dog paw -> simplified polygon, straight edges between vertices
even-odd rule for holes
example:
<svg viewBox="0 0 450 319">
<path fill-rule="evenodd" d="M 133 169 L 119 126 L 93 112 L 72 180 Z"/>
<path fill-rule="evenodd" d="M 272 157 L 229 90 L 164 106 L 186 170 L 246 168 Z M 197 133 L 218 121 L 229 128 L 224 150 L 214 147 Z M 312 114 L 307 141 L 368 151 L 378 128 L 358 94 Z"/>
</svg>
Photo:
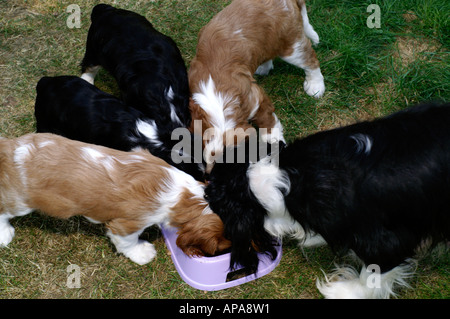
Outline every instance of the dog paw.
<svg viewBox="0 0 450 319">
<path fill-rule="evenodd" d="M 86 81 L 92 85 L 94 85 L 94 78 L 91 73 L 84 73 L 79 77 Z"/>
<path fill-rule="evenodd" d="M 306 93 L 310 96 L 317 98 L 319 98 L 323 96 L 325 91 L 325 85 L 323 79 L 309 79 L 307 78 L 304 82 L 304 89 Z"/>
<path fill-rule="evenodd" d="M 0 247 L 6 247 L 12 240 L 14 236 L 15 232 L 13 225 L 12 227 L 8 222 L 8 225 L 3 225 L 5 226 L 0 227 Z"/>
<path fill-rule="evenodd" d="M 318 45 L 320 41 L 319 36 L 315 30 L 314 30 L 311 25 L 310 28 L 307 33 L 305 29 L 305 31 L 307 35 L 308 38 L 310 39 L 314 46 Z"/>
<path fill-rule="evenodd" d="M 140 265 L 143 265 L 149 263 L 156 255 L 156 250 L 154 247 L 154 245 L 148 242 L 143 240 L 139 240 L 138 244 L 131 248 L 125 252 L 124 253 L 126 257 L 127 257 L 134 262 Z"/>
<path fill-rule="evenodd" d="M 256 75 L 259 75 L 264 76 L 269 74 L 270 70 L 271 70 L 274 68 L 272 59 L 260 65 L 255 72 Z"/>
</svg>

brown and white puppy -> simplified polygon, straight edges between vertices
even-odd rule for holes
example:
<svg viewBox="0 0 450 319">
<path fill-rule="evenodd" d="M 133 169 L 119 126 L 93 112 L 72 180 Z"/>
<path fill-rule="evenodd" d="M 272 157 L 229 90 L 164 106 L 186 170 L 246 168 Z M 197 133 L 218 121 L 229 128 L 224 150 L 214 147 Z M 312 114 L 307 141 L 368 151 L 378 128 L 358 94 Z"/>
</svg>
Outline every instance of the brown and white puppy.
<svg viewBox="0 0 450 319">
<path fill-rule="evenodd" d="M 266 131 L 260 132 L 262 140 L 271 143 L 284 141 L 282 127 L 274 111 L 274 107 L 270 99 L 261 87 L 256 84 L 253 74 L 267 74 L 273 68 L 272 59 L 278 56 L 289 63 L 305 70 L 306 75 L 304 87 L 307 94 L 318 98 L 324 94 L 325 87 L 318 60 L 310 42 L 318 43 L 319 37 L 309 22 L 304 0 L 234 0 L 231 4 L 218 13 L 199 33 L 196 56 L 191 62 L 188 74 L 192 96 L 190 107 L 193 118 L 191 130 L 195 130 L 195 120 L 202 120 L 202 135 L 204 139 L 204 156 L 208 164 L 207 173 L 211 170 L 214 157 L 222 153 L 223 147 L 231 142 L 239 142 L 247 135 L 241 133 L 251 127 L 249 121 Z M 229 138 L 236 128 L 242 129 L 233 138 Z"/>
<path fill-rule="evenodd" d="M 30 134 L 14 139 L 0 139 L 0 246 L 7 246 L 14 237 L 14 228 L 9 224 L 9 219 L 38 210 L 51 216 L 62 218 L 68 218 L 75 215 L 82 215 L 92 222 L 106 224 L 107 234 L 118 251 L 138 264 L 147 264 L 157 255 L 153 245 L 138 238 L 145 228 L 155 224 L 161 224 L 179 228 L 177 244 L 187 255 L 212 255 L 229 247 L 231 243 L 223 237 L 223 225 L 221 219 L 211 211 L 203 197 L 204 185 L 185 173 L 175 168 L 144 150 L 124 152 L 71 140 L 52 134 Z"/>
</svg>

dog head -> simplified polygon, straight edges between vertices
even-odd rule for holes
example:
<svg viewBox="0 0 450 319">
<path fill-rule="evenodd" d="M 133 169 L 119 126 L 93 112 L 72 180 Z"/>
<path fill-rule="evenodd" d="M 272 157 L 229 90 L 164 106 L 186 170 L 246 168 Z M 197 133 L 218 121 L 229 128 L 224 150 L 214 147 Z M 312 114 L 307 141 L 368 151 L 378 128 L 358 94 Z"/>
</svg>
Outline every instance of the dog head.
<svg viewBox="0 0 450 319">
<path fill-rule="evenodd" d="M 203 198 L 199 198 L 195 196 L 189 191 L 185 190 L 181 195 L 180 201 L 172 209 L 176 212 L 171 219 L 171 226 L 178 227 L 178 236 L 176 242 L 177 246 L 188 256 L 212 256 L 221 253 L 231 247 L 231 242 L 224 235 L 224 226 L 222 221 L 219 216 L 213 213 Z"/>
<path fill-rule="evenodd" d="M 216 163 L 213 168 L 210 175 L 210 180 L 205 190 L 205 197 L 209 203 L 210 207 L 218 214 L 223 221 L 225 230 L 225 237 L 231 240 L 231 259 L 230 268 L 235 268 L 239 265 L 251 271 L 256 271 L 259 260 L 256 252 L 265 252 L 275 258 L 276 252 L 273 246 L 273 238 L 264 228 L 265 219 L 267 215 L 266 209 L 260 203 L 251 190 L 247 173 L 250 164 L 247 156 L 243 163 L 236 160 L 239 153 L 239 147 L 234 148 L 230 147 L 225 149 L 225 152 L 233 151 L 235 162 Z"/>
</svg>

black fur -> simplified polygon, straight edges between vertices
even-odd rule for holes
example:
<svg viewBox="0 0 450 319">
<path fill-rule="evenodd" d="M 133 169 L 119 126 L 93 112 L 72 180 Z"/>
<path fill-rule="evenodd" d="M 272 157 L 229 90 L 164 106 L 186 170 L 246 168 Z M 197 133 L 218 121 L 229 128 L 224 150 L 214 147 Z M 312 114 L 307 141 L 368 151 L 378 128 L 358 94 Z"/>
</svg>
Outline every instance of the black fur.
<svg viewBox="0 0 450 319">
<path fill-rule="evenodd" d="M 265 155 L 276 154 L 285 146 L 284 142 L 268 144 L 257 138 L 256 152 L 250 156 L 250 148 L 247 140 L 238 146 L 225 148 L 221 160 L 215 163 L 212 174 L 208 175 L 209 185 L 205 191 L 205 197 L 209 202 L 211 207 L 215 207 L 215 213 L 219 215 L 224 223 L 225 228 L 224 235 L 239 244 L 232 246 L 230 269 L 245 267 L 250 274 L 256 272 L 259 260 L 256 253 L 261 252 L 268 253 L 274 260 L 277 255 L 274 245 L 274 238 L 264 230 L 265 209 L 261 206 L 251 191 L 246 174 L 249 164 Z"/>
<path fill-rule="evenodd" d="M 171 134 L 174 129 L 181 126 L 190 127 L 191 118 L 189 107 L 189 90 L 186 67 L 176 43 L 169 37 L 157 31 L 146 18 L 136 13 L 127 10 L 117 9 L 107 4 L 99 4 L 93 8 L 91 16 L 92 23 L 88 32 L 85 55 L 81 64 L 83 73 L 90 67 L 101 65 L 116 79 L 124 101 L 128 105 L 139 110 L 149 118 L 155 120 L 158 127 L 161 140 L 165 143 L 169 143 Z M 171 107 L 174 107 L 180 122 L 171 118 Z M 169 88 L 173 90 L 173 100 L 168 98 Z"/>
<path fill-rule="evenodd" d="M 430 103 L 401 111 L 387 117 L 319 133 L 297 140 L 280 152 L 279 168 L 288 174 L 290 182 L 290 192 L 284 196 L 284 203 L 291 216 L 300 223 L 307 233 L 319 233 L 335 253 L 345 253 L 351 250 L 367 265 L 376 264 L 385 272 L 403 263 L 407 258 L 414 257 L 415 250 L 423 240 L 431 239 L 436 243 L 450 239 L 450 104 L 440 105 Z M 224 221 L 226 231 L 233 243 L 232 252 L 233 262 L 254 268 L 256 255 L 248 237 L 266 240 L 253 242 L 267 248 L 270 244 L 262 222 L 265 217 L 270 223 L 270 212 L 264 212 L 261 205 L 248 186 L 247 164 L 216 164 L 211 173 L 211 181 L 206 190 L 211 207 Z M 370 143 L 357 142 L 356 136 L 369 137 Z M 235 188 L 239 194 L 233 196 Z"/>
<path fill-rule="evenodd" d="M 172 161 L 171 152 L 171 146 L 179 141 L 171 141 L 169 146 L 161 143 L 158 138 L 152 139 L 137 130 L 137 121 L 152 123 L 151 119 L 138 110 L 128 106 L 117 98 L 100 90 L 79 77 L 69 76 L 61 76 L 59 77 L 43 77 L 38 83 L 36 89 L 37 93 L 35 107 L 35 115 L 37 123 L 37 132 L 45 132 L 58 134 L 72 139 L 125 151 L 129 151 L 137 147 L 148 149 L 154 155 L 163 159 L 168 163 L 190 174 L 198 180 L 203 180 L 203 172 L 193 157 L 186 153 L 186 162 L 177 164 Z"/>
</svg>

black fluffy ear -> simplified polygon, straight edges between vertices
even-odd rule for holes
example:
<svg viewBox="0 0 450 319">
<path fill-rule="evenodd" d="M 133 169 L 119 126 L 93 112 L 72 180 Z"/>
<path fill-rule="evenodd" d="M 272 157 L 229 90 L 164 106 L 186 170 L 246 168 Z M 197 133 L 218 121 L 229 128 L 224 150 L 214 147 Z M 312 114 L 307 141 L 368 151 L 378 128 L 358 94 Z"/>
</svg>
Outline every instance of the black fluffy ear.
<svg viewBox="0 0 450 319">
<path fill-rule="evenodd" d="M 210 181 L 205 191 L 205 197 L 213 211 L 220 216 L 224 224 L 225 230 L 225 237 L 232 241 L 230 269 L 236 269 L 240 266 L 245 268 L 250 273 L 256 272 L 259 260 L 256 252 L 263 252 L 268 253 L 274 258 L 276 258 L 276 251 L 273 246 L 273 241 L 271 236 L 265 231 L 264 224 L 266 212 L 251 191 L 247 175 L 248 163 L 216 163 L 210 175 Z"/>
</svg>

